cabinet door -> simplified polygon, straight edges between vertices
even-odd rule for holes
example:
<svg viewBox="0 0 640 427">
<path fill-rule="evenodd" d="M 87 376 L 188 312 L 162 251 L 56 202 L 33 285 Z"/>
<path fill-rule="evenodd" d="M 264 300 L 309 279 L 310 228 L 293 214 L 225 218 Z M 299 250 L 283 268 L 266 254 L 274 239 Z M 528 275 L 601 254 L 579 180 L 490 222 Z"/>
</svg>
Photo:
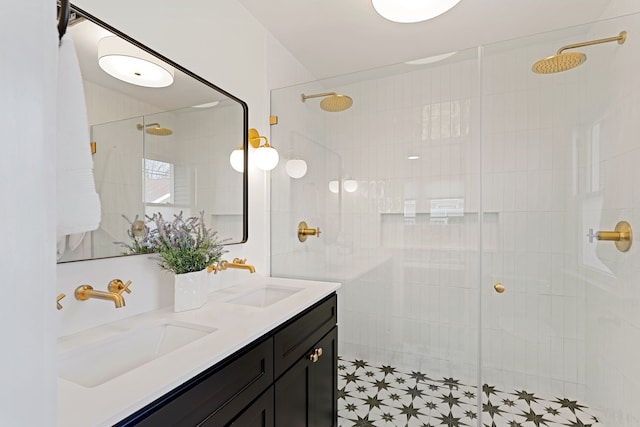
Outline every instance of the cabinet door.
<svg viewBox="0 0 640 427">
<path fill-rule="evenodd" d="M 316 363 L 312 363 L 310 381 L 309 418 L 309 426 L 314 427 L 333 427 L 337 426 L 337 360 L 338 353 L 337 344 L 337 326 L 332 331 L 327 334 L 313 349 L 322 349 L 322 356 L 319 357 Z"/>
<path fill-rule="evenodd" d="M 279 427 L 335 427 L 337 423 L 337 327 L 335 327 L 309 350 L 307 354 L 296 363 L 282 376 L 275 382 L 275 425 Z M 315 362 L 309 358 L 316 350 L 322 348 L 322 354 Z"/>
</svg>

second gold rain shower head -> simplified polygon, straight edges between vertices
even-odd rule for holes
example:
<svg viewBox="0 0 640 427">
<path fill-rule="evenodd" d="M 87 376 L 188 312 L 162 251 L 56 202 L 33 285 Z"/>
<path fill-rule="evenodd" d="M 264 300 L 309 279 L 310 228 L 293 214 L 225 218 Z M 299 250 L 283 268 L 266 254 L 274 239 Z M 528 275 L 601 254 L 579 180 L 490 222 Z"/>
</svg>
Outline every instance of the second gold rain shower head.
<svg viewBox="0 0 640 427">
<path fill-rule="evenodd" d="M 324 97 L 319 106 L 324 110 L 330 112 L 338 112 L 346 110 L 352 106 L 353 102 L 352 98 L 348 96 L 332 92 L 324 93 L 309 95 L 301 94 L 301 99 L 303 103 L 305 100 L 311 98 Z"/>
<path fill-rule="evenodd" d="M 142 129 L 146 128 L 145 131 L 147 134 L 159 136 L 165 136 L 172 135 L 173 132 L 172 129 L 168 128 L 161 127 L 159 123 L 152 123 L 147 125 L 137 124 L 136 126 L 138 130 L 142 130 Z"/>
<path fill-rule="evenodd" d="M 542 59 L 534 63 L 532 67 L 532 71 L 538 74 L 547 74 L 561 72 L 577 67 L 586 61 L 586 54 L 579 52 L 569 52 L 563 53 L 564 50 L 604 43 L 616 41 L 622 45 L 626 40 L 626 31 L 621 31 L 618 36 L 579 43 L 564 46 L 559 49 L 556 54 Z"/>
</svg>

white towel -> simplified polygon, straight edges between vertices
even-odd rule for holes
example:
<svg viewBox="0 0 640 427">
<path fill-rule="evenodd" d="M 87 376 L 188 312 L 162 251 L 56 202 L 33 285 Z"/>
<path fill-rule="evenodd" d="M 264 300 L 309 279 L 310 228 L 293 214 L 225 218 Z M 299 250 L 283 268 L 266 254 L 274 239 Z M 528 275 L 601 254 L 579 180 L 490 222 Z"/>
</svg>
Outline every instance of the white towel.
<svg viewBox="0 0 640 427">
<path fill-rule="evenodd" d="M 96 192 L 93 171 L 93 161 L 90 149 L 89 128 L 81 73 L 73 40 L 69 35 L 64 35 L 59 49 L 58 66 L 57 126 L 57 236 L 96 230 L 101 219 L 101 208 L 99 196 Z"/>
</svg>

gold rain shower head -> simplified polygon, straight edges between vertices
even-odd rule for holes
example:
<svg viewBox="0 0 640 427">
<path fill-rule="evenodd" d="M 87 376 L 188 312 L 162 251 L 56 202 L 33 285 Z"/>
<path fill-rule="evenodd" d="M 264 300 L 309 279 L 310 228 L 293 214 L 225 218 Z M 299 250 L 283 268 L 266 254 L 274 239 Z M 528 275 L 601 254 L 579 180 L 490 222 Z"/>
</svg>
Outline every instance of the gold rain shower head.
<svg viewBox="0 0 640 427">
<path fill-rule="evenodd" d="M 626 31 L 621 31 L 618 36 L 573 44 L 561 47 L 556 54 L 539 60 L 532 65 L 532 72 L 539 74 L 547 74 L 561 72 L 577 67 L 586 61 L 586 54 L 579 52 L 569 52 L 563 53 L 564 50 L 604 43 L 616 41 L 622 45 L 626 40 Z"/>
<path fill-rule="evenodd" d="M 338 112 L 346 110 L 352 106 L 353 102 L 351 97 L 333 92 L 329 92 L 327 93 L 322 93 L 318 94 L 310 95 L 301 94 L 301 99 L 303 103 L 305 100 L 311 98 L 324 97 L 319 106 L 324 110 L 330 112 Z"/>
<path fill-rule="evenodd" d="M 173 131 L 169 128 L 165 128 L 161 127 L 159 123 L 152 123 L 147 125 L 137 124 L 136 126 L 138 130 L 142 130 L 142 129 L 146 128 L 145 131 L 147 134 L 159 136 L 165 136 L 172 135 Z"/>
</svg>

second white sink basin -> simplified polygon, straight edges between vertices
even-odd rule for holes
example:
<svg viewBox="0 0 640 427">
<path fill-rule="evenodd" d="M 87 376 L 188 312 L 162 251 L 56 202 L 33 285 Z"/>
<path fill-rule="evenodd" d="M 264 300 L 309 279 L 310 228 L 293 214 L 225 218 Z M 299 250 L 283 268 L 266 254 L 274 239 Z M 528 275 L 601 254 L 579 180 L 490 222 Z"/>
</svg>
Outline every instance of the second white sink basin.
<svg viewBox="0 0 640 427">
<path fill-rule="evenodd" d="M 266 284 L 248 293 L 229 300 L 227 302 L 236 304 L 253 306 L 256 307 L 267 307 L 288 297 L 302 290 L 301 288 L 289 287 L 274 285 L 270 284 Z"/>
<path fill-rule="evenodd" d="M 134 329 L 86 346 L 63 354 L 58 358 L 59 376 L 65 379 L 85 387 L 95 387 L 136 368 L 150 361 L 167 354 L 215 331 L 215 328 L 194 324 L 173 321 L 158 323 Z"/>
</svg>

